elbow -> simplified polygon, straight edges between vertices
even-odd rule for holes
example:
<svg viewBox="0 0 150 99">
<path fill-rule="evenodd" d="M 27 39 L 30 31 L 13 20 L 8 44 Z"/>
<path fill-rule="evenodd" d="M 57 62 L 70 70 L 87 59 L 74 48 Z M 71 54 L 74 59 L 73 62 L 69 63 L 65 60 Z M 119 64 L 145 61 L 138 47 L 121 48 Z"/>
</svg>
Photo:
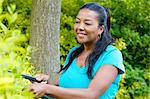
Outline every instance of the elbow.
<svg viewBox="0 0 150 99">
<path fill-rule="evenodd" d="M 93 94 L 91 98 L 92 99 L 98 99 L 99 97 L 99 95 Z"/>
<path fill-rule="evenodd" d="M 90 96 L 90 99 L 98 99 L 99 96 L 93 95 L 94 96 Z"/>
<path fill-rule="evenodd" d="M 99 94 L 97 92 L 91 91 L 88 93 L 88 97 L 85 99 L 98 99 L 99 98 Z"/>
<path fill-rule="evenodd" d="M 86 99 L 98 99 L 100 97 L 96 95 L 91 95 Z"/>
</svg>

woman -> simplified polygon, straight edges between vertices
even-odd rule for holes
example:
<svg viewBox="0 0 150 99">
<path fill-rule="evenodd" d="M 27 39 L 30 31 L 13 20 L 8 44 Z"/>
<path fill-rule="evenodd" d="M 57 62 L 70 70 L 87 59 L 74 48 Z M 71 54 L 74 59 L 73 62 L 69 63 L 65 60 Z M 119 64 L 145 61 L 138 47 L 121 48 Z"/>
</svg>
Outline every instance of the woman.
<svg viewBox="0 0 150 99">
<path fill-rule="evenodd" d="M 85 4 L 81 7 L 79 12 L 76 18 L 76 22 L 74 26 L 74 30 L 75 30 L 78 43 L 80 43 L 80 46 L 75 47 L 71 49 L 67 56 L 64 68 L 61 69 L 61 73 L 57 83 L 58 86 L 49 84 L 38 83 L 34 83 L 30 85 L 29 85 L 28 89 L 36 94 L 36 97 L 40 97 L 44 95 L 48 95 L 63 99 L 109 99 L 114 98 L 118 90 L 118 85 L 120 81 L 121 77 L 121 76 L 125 71 L 124 69 L 122 55 L 120 51 L 112 45 L 113 41 L 112 37 L 109 33 L 110 25 L 110 18 L 109 14 L 108 9 L 94 2 L 93 2 Z M 48 80 L 49 76 L 42 74 L 37 76 L 37 80 Z"/>
</svg>

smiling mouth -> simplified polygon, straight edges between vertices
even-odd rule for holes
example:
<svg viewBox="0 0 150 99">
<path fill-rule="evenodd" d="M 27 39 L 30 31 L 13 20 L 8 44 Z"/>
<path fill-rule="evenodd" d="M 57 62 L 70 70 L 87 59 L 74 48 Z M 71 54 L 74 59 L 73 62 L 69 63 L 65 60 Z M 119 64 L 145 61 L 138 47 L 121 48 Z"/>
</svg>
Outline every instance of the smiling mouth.
<svg viewBox="0 0 150 99">
<path fill-rule="evenodd" d="M 86 35 L 88 34 L 82 33 L 77 33 L 77 35 Z"/>
</svg>

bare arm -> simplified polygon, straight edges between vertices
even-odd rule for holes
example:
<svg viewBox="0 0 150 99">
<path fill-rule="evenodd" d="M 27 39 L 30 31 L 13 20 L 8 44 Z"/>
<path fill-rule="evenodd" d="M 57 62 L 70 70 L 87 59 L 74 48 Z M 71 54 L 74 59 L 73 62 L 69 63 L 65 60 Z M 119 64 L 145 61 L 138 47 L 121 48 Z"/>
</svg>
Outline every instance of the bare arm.
<svg viewBox="0 0 150 99">
<path fill-rule="evenodd" d="M 88 88 L 87 89 L 71 88 L 64 88 L 51 85 L 47 85 L 46 90 L 45 89 L 46 93 L 46 94 L 50 94 L 56 96 L 57 98 L 66 99 L 96 99 L 106 91 L 112 83 L 116 77 L 118 73 L 118 71 L 116 67 L 109 65 L 104 65 L 106 66 L 102 66 L 97 73 L 91 82 Z"/>
</svg>

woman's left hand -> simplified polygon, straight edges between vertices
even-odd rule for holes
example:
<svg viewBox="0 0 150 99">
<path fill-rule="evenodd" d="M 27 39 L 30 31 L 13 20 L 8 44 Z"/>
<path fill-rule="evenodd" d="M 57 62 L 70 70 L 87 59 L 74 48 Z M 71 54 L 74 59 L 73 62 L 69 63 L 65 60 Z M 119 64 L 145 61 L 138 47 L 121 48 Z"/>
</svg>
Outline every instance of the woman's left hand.
<svg viewBox="0 0 150 99">
<path fill-rule="evenodd" d="M 33 92 L 36 96 L 36 98 L 39 98 L 45 95 L 46 93 L 46 89 L 48 85 L 49 84 L 41 83 L 32 83 L 34 84 L 30 84 L 27 88 L 29 91 Z"/>
</svg>

